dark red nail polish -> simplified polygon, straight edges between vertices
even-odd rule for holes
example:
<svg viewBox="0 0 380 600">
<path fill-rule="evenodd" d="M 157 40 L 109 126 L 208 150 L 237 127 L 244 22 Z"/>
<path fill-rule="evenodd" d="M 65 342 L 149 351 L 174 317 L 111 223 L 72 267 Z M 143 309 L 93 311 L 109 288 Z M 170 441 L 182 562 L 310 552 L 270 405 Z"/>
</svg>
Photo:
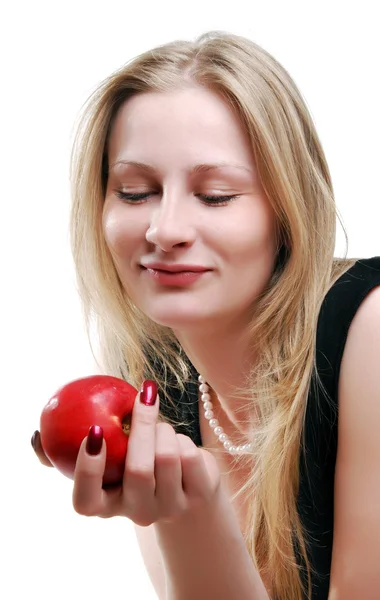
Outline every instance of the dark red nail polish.
<svg viewBox="0 0 380 600">
<path fill-rule="evenodd" d="M 140 401 L 147 406 L 153 406 L 156 401 L 158 390 L 158 386 L 153 380 L 147 380 L 143 382 L 140 392 Z"/>
<path fill-rule="evenodd" d="M 103 430 L 100 426 L 94 425 L 90 428 L 88 435 L 86 446 L 86 452 L 91 455 L 94 456 L 99 454 L 101 450 L 102 446 L 103 438 Z"/>
<path fill-rule="evenodd" d="M 31 444 L 34 450 L 36 451 L 37 446 L 37 442 L 39 434 L 39 432 L 40 431 L 36 430 L 31 438 Z"/>
</svg>

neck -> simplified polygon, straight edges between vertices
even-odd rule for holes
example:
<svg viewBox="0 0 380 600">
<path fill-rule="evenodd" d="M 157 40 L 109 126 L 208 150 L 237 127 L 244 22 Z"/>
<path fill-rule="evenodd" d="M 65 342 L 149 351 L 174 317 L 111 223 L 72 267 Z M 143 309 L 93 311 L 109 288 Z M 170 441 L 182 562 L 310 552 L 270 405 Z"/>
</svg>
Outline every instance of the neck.
<svg viewBox="0 0 380 600">
<path fill-rule="evenodd" d="M 217 396 L 221 405 L 231 418 L 235 412 L 236 405 L 239 400 L 236 393 L 236 388 L 242 387 L 254 361 L 254 354 L 247 336 L 247 323 L 238 326 L 235 322 L 227 325 L 214 327 L 208 329 L 185 331 L 175 331 L 176 336 L 189 359 L 198 373 L 202 375 Z"/>
</svg>

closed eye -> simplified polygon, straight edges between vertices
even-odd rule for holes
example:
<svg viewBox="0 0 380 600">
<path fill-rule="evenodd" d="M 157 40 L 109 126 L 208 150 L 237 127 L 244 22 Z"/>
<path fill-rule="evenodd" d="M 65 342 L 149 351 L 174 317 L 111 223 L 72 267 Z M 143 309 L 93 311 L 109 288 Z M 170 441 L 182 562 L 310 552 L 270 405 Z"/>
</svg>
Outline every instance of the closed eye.
<svg viewBox="0 0 380 600">
<path fill-rule="evenodd" d="M 227 204 L 231 201 L 235 199 L 239 198 L 239 195 L 217 195 L 195 194 L 195 196 L 200 198 L 205 204 L 212 205 L 222 205 Z M 133 203 L 138 203 L 143 201 L 147 199 L 151 196 L 158 193 L 157 192 L 135 193 L 128 193 L 120 191 L 116 191 L 115 193 L 117 197 L 126 202 Z"/>
</svg>

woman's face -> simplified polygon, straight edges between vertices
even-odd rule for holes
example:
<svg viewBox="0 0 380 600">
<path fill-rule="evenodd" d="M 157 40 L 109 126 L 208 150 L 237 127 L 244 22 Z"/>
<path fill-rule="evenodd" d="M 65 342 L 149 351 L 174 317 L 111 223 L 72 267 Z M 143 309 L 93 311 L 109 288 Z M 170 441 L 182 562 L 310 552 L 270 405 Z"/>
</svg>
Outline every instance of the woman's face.
<svg viewBox="0 0 380 600">
<path fill-rule="evenodd" d="M 156 323 L 180 330 L 201 325 L 245 321 L 256 298 L 264 290 L 273 272 L 276 256 L 275 223 L 274 213 L 260 183 L 248 137 L 239 120 L 220 96 L 200 86 L 169 93 L 148 93 L 133 97 L 122 106 L 114 123 L 109 142 L 109 174 L 103 216 L 104 235 L 123 286 L 134 303 Z M 165 274 L 165 269 L 177 268 L 183 273 Z M 205 269 L 195 276 L 194 267 Z"/>
</svg>

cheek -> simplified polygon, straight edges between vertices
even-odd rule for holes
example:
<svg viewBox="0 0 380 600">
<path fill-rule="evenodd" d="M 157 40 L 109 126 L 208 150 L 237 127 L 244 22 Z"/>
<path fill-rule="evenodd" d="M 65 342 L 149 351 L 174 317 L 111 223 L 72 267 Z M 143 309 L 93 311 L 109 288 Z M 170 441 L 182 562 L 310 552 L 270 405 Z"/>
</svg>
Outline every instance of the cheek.
<svg viewBox="0 0 380 600">
<path fill-rule="evenodd" d="M 230 222 L 226 237 L 226 249 L 235 256 L 236 261 L 252 258 L 263 258 L 272 255 L 276 250 L 276 234 L 275 219 L 272 211 L 265 206 L 258 205 L 255 209 L 242 214 L 238 220 Z"/>
<path fill-rule="evenodd" d="M 113 256 L 117 256 L 122 254 L 130 247 L 133 240 L 133 228 L 131 228 L 126 218 L 116 209 L 112 209 L 104 210 L 102 222 L 104 238 L 109 249 Z"/>
</svg>

